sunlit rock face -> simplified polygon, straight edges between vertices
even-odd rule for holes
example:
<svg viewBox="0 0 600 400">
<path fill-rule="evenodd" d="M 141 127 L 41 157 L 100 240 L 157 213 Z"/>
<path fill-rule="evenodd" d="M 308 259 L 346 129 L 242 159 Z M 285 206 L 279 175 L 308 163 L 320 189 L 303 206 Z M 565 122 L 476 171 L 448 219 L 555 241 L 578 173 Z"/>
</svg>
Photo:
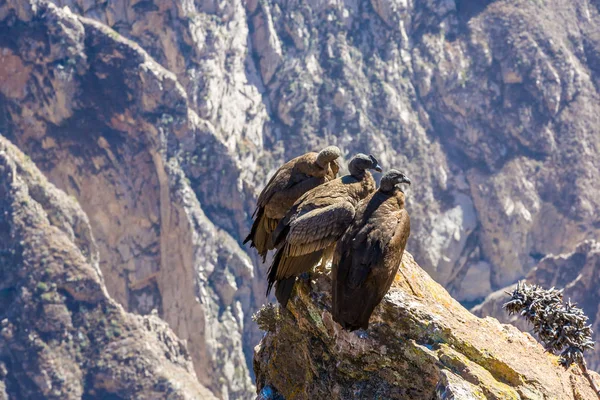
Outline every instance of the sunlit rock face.
<svg viewBox="0 0 600 400">
<path fill-rule="evenodd" d="M 348 333 L 331 318 L 331 282 L 328 274 L 315 274 L 312 280 L 299 282 L 286 311 L 274 305 L 258 311 L 256 320 L 267 333 L 256 350 L 254 361 L 257 382 L 258 400 L 287 399 L 341 398 L 366 399 L 378 398 L 395 399 L 533 399 L 549 398 L 572 399 L 593 399 L 595 394 L 577 367 L 566 370 L 560 366 L 557 357 L 549 354 L 529 335 L 510 325 L 503 325 L 493 318 L 480 319 L 467 311 L 417 265 L 410 254 L 405 254 L 400 270 L 390 291 L 371 317 L 369 329 Z"/>
<path fill-rule="evenodd" d="M 49 180 L 78 201 L 87 215 L 99 252 L 99 263 L 109 294 L 129 311 L 146 316 L 154 310 L 187 343 L 197 376 L 204 385 L 224 397 L 245 398 L 252 396 L 253 388 L 243 343 L 256 343 L 257 327 L 248 319 L 257 306 L 256 293 L 263 293 L 252 261 L 229 234 L 212 223 L 202 209 L 191 184 L 194 179 L 198 188 L 216 187 L 233 194 L 238 193 L 238 178 L 231 179 L 226 150 L 219 147 L 216 129 L 191 109 L 186 92 L 175 74 L 162 67 L 141 47 L 99 22 L 81 17 L 66 8 L 59 8 L 50 3 L 13 1 L 0 6 L 1 53 L 20 80 L 7 76 L 8 83 L 2 86 L 2 121 L 0 130 L 28 154 Z"/>
<path fill-rule="evenodd" d="M 564 289 L 564 298 L 578 304 L 588 317 L 597 341 L 600 330 L 600 308 L 598 300 L 600 280 L 600 243 L 590 240 L 579 244 L 573 252 L 544 257 L 534 269 L 530 271 L 524 279 L 531 284 L 536 284 L 548 289 L 552 287 Z M 514 289 L 514 284 L 487 296 L 484 302 L 475 307 L 472 311 L 479 316 L 492 316 L 503 322 L 511 323 L 526 331 L 531 331 L 531 326 L 516 316 L 509 316 L 501 306 L 508 298 L 506 294 Z M 596 370 L 600 369 L 600 349 L 597 345 L 593 350 L 586 353 L 586 360 L 590 367 Z"/>
<path fill-rule="evenodd" d="M 545 255 L 572 251 L 583 239 L 598 237 L 599 126 L 600 18 L 597 7 L 584 2 L 534 1 L 336 1 L 168 1 L 7 0 L 0 5 L 0 132 L 26 152 L 53 184 L 77 199 L 88 216 L 93 231 L 108 292 L 129 311 L 145 315 L 155 310 L 188 345 L 200 381 L 223 398 L 252 398 L 254 389 L 250 378 L 252 350 L 262 336 L 249 316 L 265 302 L 265 271 L 255 254 L 239 246 L 248 228 L 256 197 L 272 172 L 287 159 L 332 143 L 343 149 L 346 159 L 358 151 L 374 154 L 385 168 L 403 169 L 413 182 L 406 204 L 414 224 L 408 248 L 426 271 L 460 301 L 471 304 L 524 276 Z"/>
</svg>

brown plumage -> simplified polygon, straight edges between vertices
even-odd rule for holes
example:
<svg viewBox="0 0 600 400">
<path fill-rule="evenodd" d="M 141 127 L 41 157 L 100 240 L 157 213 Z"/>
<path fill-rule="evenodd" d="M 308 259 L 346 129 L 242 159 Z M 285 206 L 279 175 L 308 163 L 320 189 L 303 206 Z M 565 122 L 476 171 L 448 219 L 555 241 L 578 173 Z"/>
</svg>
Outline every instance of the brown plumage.
<svg viewBox="0 0 600 400">
<path fill-rule="evenodd" d="M 293 206 L 279 223 L 273 234 L 273 242 L 277 249 L 273 262 L 269 270 L 267 296 L 271 289 L 272 285 L 276 283 L 276 298 L 285 307 L 290 296 L 297 275 L 310 271 L 313 267 L 334 245 L 354 219 L 355 209 L 359 202 L 375 190 L 375 182 L 368 169 L 381 170 L 375 157 L 358 153 L 349 163 L 350 174 L 326 183 L 313 189 L 302 196 Z"/>
<path fill-rule="evenodd" d="M 308 191 L 326 182 L 336 178 L 339 168 L 336 159 L 342 155 L 339 148 L 335 146 L 328 146 L 320 152 L 310 152 L 289 161 L 278 169 L 261 192 L 257 201 L 257 206 L 253 215 L 254 221 L 250 232 L 243 243 L 251 242 L 251 247 L 255 247 L 264 260 L 268 251 L 274 248 L 271 240 L 271 236 L 280 220 L 292 206 L 298 198 Z"/>
<path fill-rule="evenodd" d="M 352 331 L 360 328 L 367 329 L 370 317 L 374 309 L 381 301 L 389 289 L 398 270 L 410 232 L 410 218 L 404 207 L 405 197 L 399 184 L 406 183 L 410 184 L 410 180 L 403 174 L 396 170 L 391 170 L 382 177 L 380 188 L 360 203 L 354 222 L 337 244 L 334 253 L 332 269 L 332 318 L 346 329 Z"/>
</svg>

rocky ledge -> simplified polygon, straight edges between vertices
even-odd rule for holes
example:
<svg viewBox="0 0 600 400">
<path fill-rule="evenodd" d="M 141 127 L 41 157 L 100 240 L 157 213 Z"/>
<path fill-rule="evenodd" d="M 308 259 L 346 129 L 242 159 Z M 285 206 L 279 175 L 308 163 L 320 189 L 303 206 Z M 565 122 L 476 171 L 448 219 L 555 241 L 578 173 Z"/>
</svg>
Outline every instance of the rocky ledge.
<svg viewBox="0 0 600 400">
<path fill-rule="evenodd" d="M 524 280 L 531 284 L 536 284 L 546 288 L 555 287 L 564 290 L 564 298 L 570 300 L 583 309 L 589 320 L 595 334 L 593 338 L 597 341 L 600 337 L 600 305 L 598 299 L 598 287 L 600 287 L 600 243 L 593 240 L 587 240 L 580 243 L 572 252 L 555 255 L 549 255 L 543 258 L 537 266 L 525 276 Z M 478 316 L 491 316 L 505 323 L 510 323 L 525 331 L 530 331 L 532 327 L 514 315 L 509 315 L 502 309 L 502 305 L 506 298 L 506 292 L 513 292 L 515 285 L 510 285 L 489 295 L 484 302 L 473 308 L 472 312 Z M 600 366 L 600 346 L 596 346 L 593 350 L 586 354 L 586 360 L 589 367 L 598 370 Z"/>
<path fill-rule="evenodd" d="M 330 277 L 325 274 L 299 284 L 286 310 L 268 304 L 254 316 L 260 327 L 267 332 L 255 350 L 254 367 L 257 379 L 258 399 L 303 399 L 334 398 L 373 399 L 596 399 L 595 395 L 577 366 L 565 371 L 559 364 L 558 358 L 545 352 L 533 337 L 509 325 L 504 325 L 492 318 L 480 319 L 465 309 L 417 265 L 410 254 L 405 253 L 401 268 L 390 291 L 373 315 L 368 331 L 345 332 L 331 319 Z"/>
</svg>

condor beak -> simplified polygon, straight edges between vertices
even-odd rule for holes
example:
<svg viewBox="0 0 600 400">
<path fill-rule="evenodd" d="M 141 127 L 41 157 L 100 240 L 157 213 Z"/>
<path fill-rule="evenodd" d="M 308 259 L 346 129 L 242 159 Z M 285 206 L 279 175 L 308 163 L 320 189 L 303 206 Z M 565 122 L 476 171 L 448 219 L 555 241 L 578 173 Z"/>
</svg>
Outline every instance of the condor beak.
<svg viewBox="0 0 600 400">
<path fill-rule="evenodd" d="M 382 169 L 377 160 L 373 155 L 370 155 L 371 160 L 373 163 L 373 169 L 378 172 L 382 172 Z"/>
<path fill-rule="evenodd" d="M 401 183 L 405 183 L 409 185 L 411 185 L 411 181 L 408 177 L 404 176 L 403 177 L 401 181 Z"/>
</svg>

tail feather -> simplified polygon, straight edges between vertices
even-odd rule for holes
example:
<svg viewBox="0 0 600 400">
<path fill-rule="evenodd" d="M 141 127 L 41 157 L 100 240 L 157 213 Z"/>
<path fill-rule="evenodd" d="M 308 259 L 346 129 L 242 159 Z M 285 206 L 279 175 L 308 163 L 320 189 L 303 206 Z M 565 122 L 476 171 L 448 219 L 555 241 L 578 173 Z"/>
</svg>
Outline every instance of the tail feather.
<svg viewBox="0 0 600 400">
<path fill-rule="evenodd" d="M 302 273 L 311 271 L 321 258 L 322 250 L 307 254 L 295 257 L 285 256 L 285 247 L 282 256 L 278 264 L 278 276 L 283 279 L 292 276 L 296 276 Z"/>
<path fill-rule="evenodd" d="M 333 320 L 340 324 L 345 330 L 352 331 L 359 329 L 368 329 L 370 317 L 378 303 L 376 300 L 363 291 L 353 291 L 350 293 L 340 294 L 337 287 L 334 291 L 334 303 L 332 309 L 332 316 Z"/>
<path fill-rule="evenodd" d="M 268 285 L 266 293 L 266 297 L 269 295 L 273 285 L 277 281 L 277 277 L 278 267 L 280 262 L 283 254 L 283 249 L 278 249 L 274 257 L 270 267 L 268 271 Z"/>
<path fill-rule="evenodd" d="M 366 311 L 365 309 L 362 313 L 351 320 L 343 320 L 342 326 L 347 330 L 351 332 L 356 330 L 361 329 L 367 330 L 369 325 L 369 321 L 372 311 Z"/>
<path fill-rule="evenodd" d="M 289 218 L 287 215 L 284 219 L 280 220 L 275 228 L 272 233 L 271 238 L 273 246 L 278 247 L 282 244 L 285 239 L 290 229 L 288 222 Z"/>
<path fill-rule="evenodd" d="M 296 279 L 293 275 L 292 277 L 278 281 L 276 285 L 275 295 L 278 301 L 282 307 L 286 307 L 289 300 L 291 296 Z"/>
<path fill-rule="evenodd" d="M 291 295 L 294 284 L 296 280 L 296 276 L 304 272 L 311 271 L 322 255 L 323 250 L 297 257 L 285 257 L 285 246 L 278 249 L 273 260 L 268 272 L 268 285 L 266 295 L 268 296 L 274 284 L 276 285 L 276 290 L 275 294 L 278 301 L 285 308 Z"/>
<path fill-rule="evenodd" d="M 259 208 L 255 211 L 256 217 L 254 221 L 250 232 L 243 242 L 244 244 L 250 241 L 250 246 L 255 247 L 262 258 L 264 263 L 268 250 L 275 248 L 274 247 L 271 238 L 271 234 L 277 225 L 277 220 L 269 219 L 264 213 L 264 208 Z"/>
<path fill-rule="evenodd" d="M 332 315 L 333 320 L 341 325 L 345 330 L 352 331 L 359 329 L 367 329 L 371 313 L 364 310 L 358 314 L 351 312 L 349 313 L 337 308 L 333 310 Z"/>
<path fill-rule="evenodd" d="M 333 259 L 336 243 L 335 243 L 324 249 L 323 250 L 321 258 L 320 267 L 323 271 L 324 271 L 328 263 L 331 263 Z"/>
<path fill-rule="evenodd" d="M 265 216 L 263 219 L 263 228 L 266 233 L 265 241 L 266 245 L 265 246 L 267 250 L 271 250 L 275 248 L 273 241 L 273 233 L 279 223 L 278 219 L 269 218 Z M 264 255 L 263 257 L 263 263 L 264 261 Z"/>
</svg>

